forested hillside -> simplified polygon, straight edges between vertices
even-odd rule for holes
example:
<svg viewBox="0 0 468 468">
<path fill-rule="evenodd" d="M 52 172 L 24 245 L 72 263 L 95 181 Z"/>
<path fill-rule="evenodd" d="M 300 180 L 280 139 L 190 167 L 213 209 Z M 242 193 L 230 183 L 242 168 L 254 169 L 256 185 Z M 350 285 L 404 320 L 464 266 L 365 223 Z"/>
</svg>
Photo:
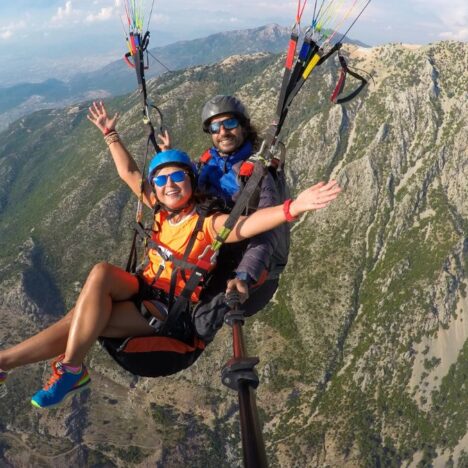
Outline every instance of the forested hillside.
<svg viewBox="0 0 468 468">
<path fill-rule="evenodd" d="M 301 92 L 290 113 L 283 138 L 288 150 L 288 178 L 293 192 L 327 177 L 336 177 L 344 189 L 340 200 L 323 212 L 307 216 L 294 225 L 291 256 L 273 305 L 247 322 L 246 337 L 250 353 L 259 356 L 260 385 L 257 394 L 270 466 L 468 466 L 468 304 L 467 300 L 468 238 L 467 93 L 467 44 L 444 42 L 422 47 L 395 44 L 369 49 L 347 46 L 344 51 L 354 66 L 372 73 L 375 81 L 352 103 L 342 107 L 330 104 L 329 98 L 339 74 L 338 63 L 330 61 L 316 70 Z M 119 180 L 101 136 L 86 120 L 88 102 L 62 110 L 40 111 L 13 123 L 0 137 L 0 340 L 5 347 L 41 328 L 71 307 L 92 265 L 104 259 L 123 266 L 128 252 L 136 202 Z M 220 370 L 231 354 L 229 330 L 224 329 L 192 369 L 162 380 L 136 379 L 120 370 L 97 345 L 88 361 L 93 388 L 62 409 L 38 413 L 28 401 L 42 379 L 42 364 L 15 371 L 8 382 L 8 395 L 0 401 L 0 461 L 7 466 L 41 465 L 46 466 L 241 466 L 236 395 L 221 385 Z M 204 101 L 218 93 L 233 93 L 246 102 L 259 129 L 267 127 L 273 116 L 280 84 L 284 57 L 267 54 L 231 57 L 217 64 L 169 73 L 149 82 L 149 94 L 161 108 L 176 145 L 197 158 L 210 142 L 201 131 L 199 114 Z M 138 94 L 132 94 L 105 102 L 111 110 L 123 113 L 117 130 L 141 164 L 146 144 Z"/>
</svg>

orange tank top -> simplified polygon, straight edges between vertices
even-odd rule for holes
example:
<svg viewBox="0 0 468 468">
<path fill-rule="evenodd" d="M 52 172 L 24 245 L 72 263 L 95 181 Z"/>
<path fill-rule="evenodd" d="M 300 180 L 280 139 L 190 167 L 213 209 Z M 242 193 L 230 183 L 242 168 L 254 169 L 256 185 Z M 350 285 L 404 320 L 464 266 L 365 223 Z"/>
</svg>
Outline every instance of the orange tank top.
<svg viewBox="0 0 468 468">
<path fill-rule="evenodd" d="M 192 234 L 196 226 L 199 216 L 194 210 L 192 214 L 188 216 L 178 223 L 172 224 L 167 218 L 167 213 L 163 212 L 157 213 L 153 229 L 152 240 L 168 253 L 179 259 L 182 259 Z M 143 271 L 143 276 L 146 282 L 153 287 L 163 289 L 166 293 L 170 293 L 170 288 L 171 276 L 174 269 L 173 261 L 164 261 L 160 254 L 154 249 L 149 249 L 148 253 L 149 263 Z M 207 216 L 204 221 L 202 228 L 198 234 L 187 260 L 189 263 L 196 264 L 200 255 L 204 252 L 206 247 L 212 244 L 213 240 L 213 235 L 211 226 L 212 222 L 212 216 Z M 184 278 L 179 270 L 177 274 L 175 285 L 175 296 L 177 297 L 183 290 L 185 286 Z M 201 285 L 193 291 L 191 298 L 192 302 L 198 302 L 201 289 Z M 191 270 L 185 269 L 185 277 L 187 281 L 191 274 Z M 164 267 L 159 277 L 154 280 L 162 264 Z"/>
</svg>

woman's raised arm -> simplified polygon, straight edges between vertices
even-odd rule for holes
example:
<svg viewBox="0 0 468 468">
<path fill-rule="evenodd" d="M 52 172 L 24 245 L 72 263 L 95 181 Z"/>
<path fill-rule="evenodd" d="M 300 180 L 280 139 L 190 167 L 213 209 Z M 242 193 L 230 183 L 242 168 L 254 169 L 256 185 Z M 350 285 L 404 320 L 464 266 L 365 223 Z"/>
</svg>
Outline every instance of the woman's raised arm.
<svg viewBox="0 0 468 468">
<path fill-rule="evenodd" d="M 87 117 L 102 133 L 104 136 L 117 170 L 119 176 L 139 198 L 140 197 L 142 174 L 135 161 L 126 148 L 115 130 L 115 127 L 119 117 L 117 112 L 111 119 L 108 115 L 103 102 L 94 102 L 89 109 Z M 150 185 L 145 179 L 143 182 L 143 201 L 149 208 L 153 207 L 156 200 Z"/>
</svg>

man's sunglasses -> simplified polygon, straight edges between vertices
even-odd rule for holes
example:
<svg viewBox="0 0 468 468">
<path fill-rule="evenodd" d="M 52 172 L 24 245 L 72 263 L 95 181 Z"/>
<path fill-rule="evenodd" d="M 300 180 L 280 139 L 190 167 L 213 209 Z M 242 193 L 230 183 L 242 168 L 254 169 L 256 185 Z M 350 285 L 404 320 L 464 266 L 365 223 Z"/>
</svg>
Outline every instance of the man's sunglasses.
<svg viewBox="0 0 468 468">
<path fill-rule="evenodd" d="M 157 187 L 162 187 L 166 185 L 169 177 L 173 181 L 171 182 L 178 183 L 183 182 L 187 173 L 183 170 L 178 170 L 166 175 L 159 175 L 155 176 L 152 180 L 154 185 L 159 186 Z"/>
<path fill-rule="evenodd" d="M 222 125 L 225 130 L 232 130 L 236 128 L 240 125 L 240 123 L 238 119 L 233 117 L 234 118 L 229 118 L 224 120 L 210 123 L 208 129 L 210 134 L 218 134 Z"/>
</svg>

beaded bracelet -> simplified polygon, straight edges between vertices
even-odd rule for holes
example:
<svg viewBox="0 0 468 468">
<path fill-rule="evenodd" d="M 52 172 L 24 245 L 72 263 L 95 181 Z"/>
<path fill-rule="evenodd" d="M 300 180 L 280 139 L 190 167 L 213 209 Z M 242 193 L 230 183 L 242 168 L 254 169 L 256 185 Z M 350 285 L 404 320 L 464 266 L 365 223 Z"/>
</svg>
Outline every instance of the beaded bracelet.
<svg viewBox="0 0 468 468">
<path fill-rule="evenodd" d="M 105 142 L 109 147 L 111 143 L 118 142 L 120 141 L 120 138 L 117 132 L 115 131 L 112 132 L 107 135 L 105 136 L 104 137 Z"/>
</svg>

